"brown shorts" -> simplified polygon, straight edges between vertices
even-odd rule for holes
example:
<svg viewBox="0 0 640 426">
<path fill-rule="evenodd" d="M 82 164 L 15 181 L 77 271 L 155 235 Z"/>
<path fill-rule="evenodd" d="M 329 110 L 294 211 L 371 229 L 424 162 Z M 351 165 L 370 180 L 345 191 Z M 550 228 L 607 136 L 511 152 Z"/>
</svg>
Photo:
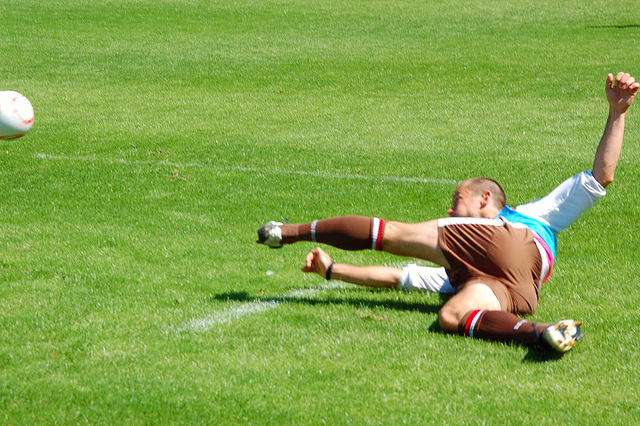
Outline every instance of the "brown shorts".
<svg viewBox="0 0 640 426">
<path fill-rule="evenodd" d="M 490 287 L 498 299 L 503 310 L 517 314 L 527 315 L 533 313 L 538 304 L 542 259 L 533 238 L 533 233 L 527 228 L 515 228 L 499 219 L 452 218 L 439 220 L 439 245 L 451 268 L 447 271 L 452 285 L 457 285 L 459 291 L 466 286 L 475 283 L 481 283 Z"/>
</svg>

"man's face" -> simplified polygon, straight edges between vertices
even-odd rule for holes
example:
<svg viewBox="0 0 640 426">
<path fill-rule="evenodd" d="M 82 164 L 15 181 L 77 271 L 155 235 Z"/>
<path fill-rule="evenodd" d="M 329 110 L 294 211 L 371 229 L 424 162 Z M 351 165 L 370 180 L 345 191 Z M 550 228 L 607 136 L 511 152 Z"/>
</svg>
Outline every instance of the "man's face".
<svg viewBox="0 0 640 426">
<path fill-rule="evenodd" d="M 468 185 L 463 182 L 463 183 L 458 186 L 453 196 L 452 202 L 452 206 L 448 211 L 449 216 L 454 217 L 466 217 L 481 218 L 482 195 L 475 195 L 469 190 Z"/>
</svg>

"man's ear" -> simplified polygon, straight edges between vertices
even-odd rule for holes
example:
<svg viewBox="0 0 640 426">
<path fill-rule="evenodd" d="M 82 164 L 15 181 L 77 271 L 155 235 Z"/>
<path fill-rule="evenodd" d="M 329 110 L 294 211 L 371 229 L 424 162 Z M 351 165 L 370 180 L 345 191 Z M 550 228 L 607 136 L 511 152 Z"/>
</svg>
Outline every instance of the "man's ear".
<svg viewBox="0 0 640 426">
<path fill-rule="evenodd" d="M 492 195 L 491 191 L 486 190 L 488 191 L 483 192 L 481 196 L 481 208 L 483 208 L 490 204 L 492 201 L 493 193 Z"/>
</svg>

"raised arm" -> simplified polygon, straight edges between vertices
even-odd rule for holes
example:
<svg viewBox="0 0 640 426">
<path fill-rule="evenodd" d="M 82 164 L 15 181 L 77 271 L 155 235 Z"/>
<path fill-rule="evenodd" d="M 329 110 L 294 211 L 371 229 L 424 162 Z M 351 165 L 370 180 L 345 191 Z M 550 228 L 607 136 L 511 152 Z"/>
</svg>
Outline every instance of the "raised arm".
<svg viewBox="0 0 640 426">
<path fill-rule="evenodd" d="M 402 276 L 402 270 L 397 268 L 382 266 L 358 266 L 343 264 L 333 263 L 329 255 L 320 248 L 316 248 L 309 253 L 306 258 L 305 265 L 302 269 L 303 272 L 311 272 L 316 273 L 322 277 L 327 279 L 327 271 L 330 265 L 334 264 L 331 269 L 331 279 L 336 279 L 350 283 L 369 287 L 384 288 L 397 288 Z"/>
<path fill-rule="evenodd" d="M 613 181 L 622 146 L 624 133 L 626 112 L 631 105 L 640 85 L 634 78 L 627 73 L 620 72 L 615 77 L 611 73 L 607 77 L 605 90 L 609 104 L 609 113 L 604 132 L 596 152 L 592 173 L 595 178 L 605 187 Z"/>
</svg>

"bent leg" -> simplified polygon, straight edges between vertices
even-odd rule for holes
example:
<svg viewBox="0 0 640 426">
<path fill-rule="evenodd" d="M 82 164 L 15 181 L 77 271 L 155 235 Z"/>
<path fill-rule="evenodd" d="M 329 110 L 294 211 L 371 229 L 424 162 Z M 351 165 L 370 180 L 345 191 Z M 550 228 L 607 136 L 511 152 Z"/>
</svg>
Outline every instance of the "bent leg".
<svg viewBox="0 0 640 426">
<path fill-rule="evenodd" d="M 440 313 L 439 322 L 442 329 L 446 332 L 487 340 L 528 344 L 540 344 L 542 334 L 548 324 L 537 324 L 520 318 L 514 314 L 503 310 L 497 296 L 493 292 L 490 287 L 481 283 L 475 283 L 465 287 L 444 305 Z"/>
</svg>

